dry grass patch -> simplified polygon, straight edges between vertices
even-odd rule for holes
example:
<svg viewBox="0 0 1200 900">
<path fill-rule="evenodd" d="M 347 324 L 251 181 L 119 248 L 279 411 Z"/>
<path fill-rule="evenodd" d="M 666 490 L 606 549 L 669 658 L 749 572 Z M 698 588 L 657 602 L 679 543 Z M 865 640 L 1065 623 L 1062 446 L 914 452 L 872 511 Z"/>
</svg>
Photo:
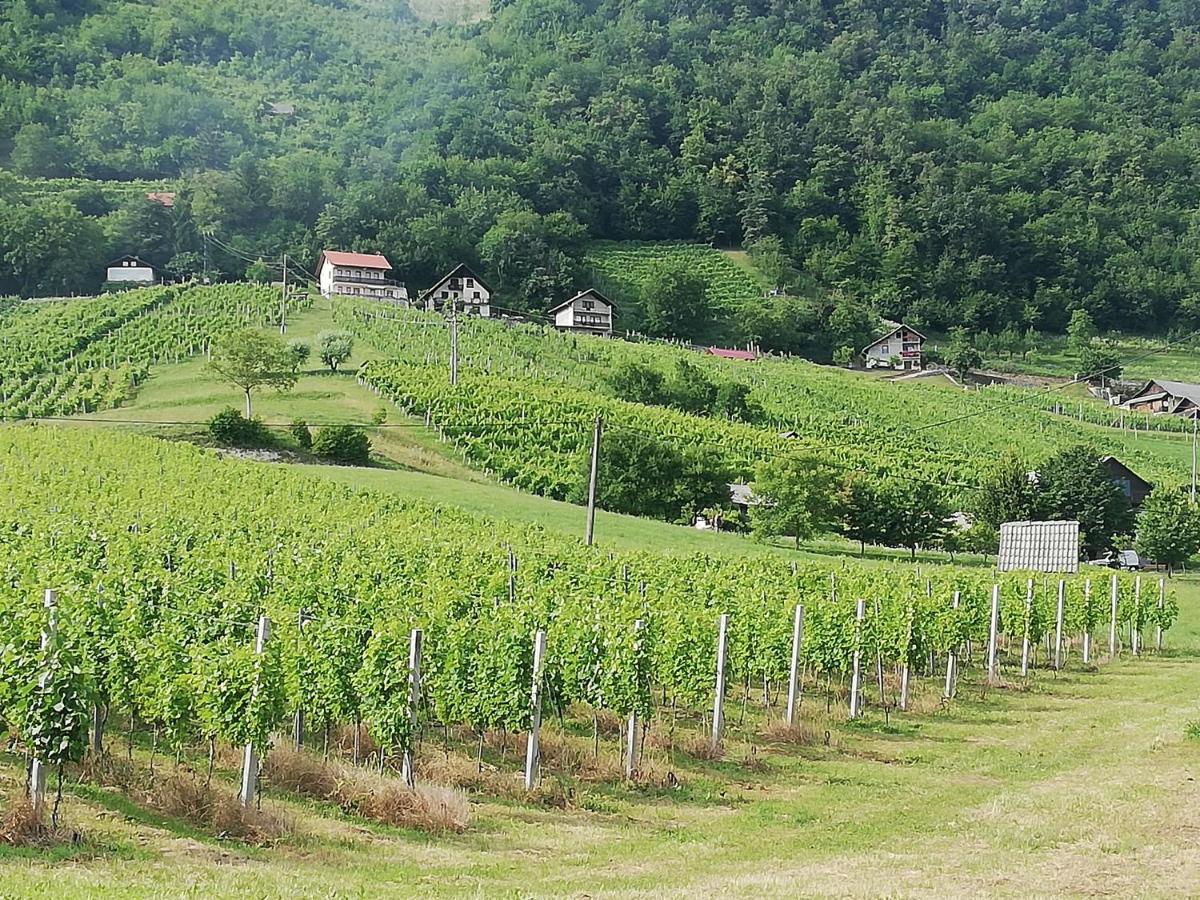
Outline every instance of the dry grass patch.
<svg viewBox="0 0 1200 900">
<path fill-rule="evenodd" d="M 85 761 L 81 770 L 82 777 L 102 787 L 117 789 L 136 803 L 171 817 L 181 819 L 223 838 L 235 838 L 254 844 L 266 844 L 294 832 L 293 822 L 276 811 L 243 807 L 236 793 L 224 785 L 210 783 L 197 772 L 186 767 L 152 776 L 148 771 L 123 758 L 104 755 L 98 759 L 90 755 Z"/>
<path fill-rule="evenodd" d="M 0 844 L 17 847 L 45 847 L 58 843 L 54 831 L 44 823 L 42 819 L 35 815 L 33 803 L 27 795 L 23 792 L 9 800 L 0 823 Z"/>
<path fill-rule="evenodd" d="M 266 763 L 266 774 L 271 784 L 300 795 L 335 803 L 346 812 L 393 826 L 410 827 L 436 833 L 465 831 L 470 821 L 470 803 L 460 790 L 426 782 L 422 777 L 414 791 L 397 778 L 337 762 L 325 762 L 307 752 L 281 747 L 271 751 Z"/>
<path fill-rule="evenodd" d="M 766 725 L 761 734 L 765 741 L 790 744 L 800 746 L 836 746 L 838 741 L 832 729 L 817 727 L 802 721 L 797 721 L 790 726 L 783 720 L 777 720 Z"/>
</svg>

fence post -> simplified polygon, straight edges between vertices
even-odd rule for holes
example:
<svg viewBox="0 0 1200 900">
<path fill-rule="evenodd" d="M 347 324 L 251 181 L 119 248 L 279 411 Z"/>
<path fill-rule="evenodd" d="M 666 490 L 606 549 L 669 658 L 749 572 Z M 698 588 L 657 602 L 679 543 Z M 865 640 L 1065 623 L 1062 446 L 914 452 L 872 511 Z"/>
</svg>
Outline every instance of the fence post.
<svg viewBox="0 0 1200 900">
<path fill-rule="evenodd" d="M 946 671 L 946 675 L 944 691 L 944 699 L 948 700 L 953 698 L 956 687 L 957 654 L 955 645 L 951 645 L 948 653 Z M 953 594 L 952 605 L 952 610 L 958 610 L 962 593 L 957 589 Z"/>
<path fill-rule="evenodd" d="M 1083 638 L 1083 664 L 1089 664 L 1091 660 L 1090 649 L 1091 651 L 1091 625 L 1085 622 Z M 1092 582 L 1090 578 L 1085 580 L 1084 591 L 1085 589 L 1085 599 L 1084 604 L 1089 620 L 1092 615 L 1091 603 L 1092 587 Z"/>
<path fill-rule="evenodd" d="M 1156 650 L 1160 652 L 1163 650 L 1163 642 L 1164 634 L 1161 622 L 1161 612 L 1165 605 L 1165 579 L 1159 578 L 1159 589 L 1157 607 L 1160 612 L 1160 620 L 1156 627 Z"/>
<path fill-rule="evenodd" d="M 726 679 L 725 680 L 728 614 L 721 614 L 719 620 L 719 631 L 718 635 L 716 685 L 714 701 L 711 748 L 715 751 L 719 748 L 723 732 L 724 721 L 723 710 Z"/>
<path fill-rule="evenodd" d="M 627 779 L 632 779 L 637 769 L 638 731 L 638 719 L 636 705 L 630 712 L 627 725 L 625 764 L 625 774 Z M 638 654 L 640 646 L 640 635 L 644 624 L 642 619 L 637 619 L 634 624 L 634 641 L 635 659 Z"/>
<path fill-rule="evenodd" d="M 410 635 L 409 672 L 409 715 L 410 729 L 408 745 L 404 752 L 402 762 L 402 773 L 404 781 L 410 789 L 415 788 L 415 777 L 412 746 L 417 727 L 418 713 L 421 685 L 421 661 L 423 634 L 421 629 L 413 628 Z"/>
<path fill-rule="evenodd" d="M 987 664 L 987 682 L 995 685 L 998 681 L 998 649 L 997 645 L 1000 596 L 1000 584 L 994 584 L 992 589 Z"/>
<path fill-rule="evenodd" d="M 40 822 L 44 811 L 48 779 L 48 768 L 44 760 L 34 758 L 31 765 L 30 792 L 35 820 Z M 46 614 L 46 624 L 41 633 L 41 650 L 45 653 L 57 634 L 57 591 L 48 588 L 44 594 L 44 606 Z M 50 673 L 44 671 L 39 678 L 39 686 L 44 687 Z"/>
<path fill-rule="evenodd" d="M 1029 637 L 1031 621 L 1033 596 L 1033 579 L 1028 579 L 1026 597 L 1022 647 L 1021 678 L 1027 677 L 1028 673 L 1029 649 Z"/>
<path fill-rule="evenodd" d="M 258 769 L 259 763 L 258 756 L 253 743 L 247 743 L 244 749 L 242 779 L 239 797 L 242 807 L 249 808 L 254 804 L 257 793 Z M 269 638 L 271 625 L 270 619 L 264 615 L 259 617 L 255 649 L 255 655 L 259 657 L 263 655 L 266 642 Z M 251 692 L 257 695 L 258 687 L 257 676 Z"/>
<path fill-rule="evenodd" d="M 1064 620 L 1065 582 L 1060 579 L 1058 583 L 1057 594 L 1055 642 L 1053 658 L 1055 672 L 1061 670 L 1062 664 L 1062 636 Z"/>
<path fill-rule="evenodd" d="M 1118 579 L 1115 574 L 1111 576 L 1111 608 L 1109 638 L 1109 659 L 1115 658 L 1117 653 L 1117 625 L 1118 603 Z"/>
<path fill-rule="evenodd" d="M 527 791 L 532 791 L 536 785 L 540 762 L 539 739 L 540 734 L 542 670 L 546 644 L 546 632 L 540 629 L 535 634 L 531 696 L 531 724 L 527 742 L 525 774 L 524 784 Z"/>
<path fill-rule="evenodd" d="M 1140 648 L 1141 642 L 1140 638 L 1141 616 L 1141 575 L 1135 576 L 1135 589 L 1134 614 L 1131 624 L 1131 646 L 1132 654 L 1136 657 L 1140 655 Z"/>
<path fill-rule="evenodd" d="M 854 719 L 858 717 L 861 711 L 860 704 L 861 654 L 862 623 L 865 615 L 865 599 L 857 600 L 852 671 L 849 718 Z"/>
<path fill-rule="evenodd" d="M 798 682 L 800 652 L 803 636 L 804 612 L 803 604 L 797 604 L 794 615 L 792 648 L 789 675 L 789 684 L 786 719 L 787 725 L 791 728 L 795 723 L 795 716 L 798 700 L 801 695 L 801 689 Z"/>
</svg>

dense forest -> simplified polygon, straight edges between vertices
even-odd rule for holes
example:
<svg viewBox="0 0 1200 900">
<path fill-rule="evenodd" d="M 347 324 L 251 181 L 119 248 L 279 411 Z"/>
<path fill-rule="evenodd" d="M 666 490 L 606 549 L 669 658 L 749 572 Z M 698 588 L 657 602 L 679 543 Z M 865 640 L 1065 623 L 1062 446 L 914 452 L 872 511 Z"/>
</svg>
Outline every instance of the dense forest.
<svg viewBox="0 0 1200 900">
<path fill-rule="evenodd" d="M 1064 330 L 1073 309 L 1086 308 L 1101 328 L 1148 331 L 1200 324 L 1200 10 L 1194 0 L 569 0 L 495 0 L 483 22 L 453 25 L 417 21 L 403 0 L 63 0 L 9 0 L 0 14 L 0 292 L 31 294 L 94 290 L 106 257 L 134 251 L 180 275 L 210 270 L 241 277 L 250 257 L 288 252 L 310 262 L 321 245 L 381 250 L 418 286 L 459 259 L 483 266 L 511 307 L 541 309 L 587 279 L 582 249 L 588 238 L 697 241 L 746 246 L 791 295 L 855 305 L 933 328 Z M 794 314 L 785 298 L 745 320 L 760 332 Z M 146 201 L 144 190 L 111 185 L 134 180 L 179 192 L 171 209 Z M 207 233 L 238 253 L 205 242 Z"/>
</svg>

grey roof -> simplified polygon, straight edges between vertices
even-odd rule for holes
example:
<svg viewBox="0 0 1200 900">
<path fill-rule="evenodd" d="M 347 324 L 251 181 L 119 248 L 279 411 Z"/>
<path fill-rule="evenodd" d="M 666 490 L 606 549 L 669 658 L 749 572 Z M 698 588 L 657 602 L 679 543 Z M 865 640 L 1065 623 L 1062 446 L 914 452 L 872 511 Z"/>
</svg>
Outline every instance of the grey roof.
<svg viewBox="0 0 1200 900">
<path fill-rule="evenodd" d="M 1153 379 L 1142 391 L 1144 391 L 1152 385 L 1157 386 L 1174 397 L 1186 399 L 1200 407 L 1200 385 L 1182 382 Z M 1139 397 L 1140 393 L 1129 399 L 1145 399 L 1144 395 Z"/>
<path fill-rule="evenodd" d="M 925 336 L 914 328 L 903 323 L 899 323 L 885 331 L 879 334 L 865 347 L 859 353 L 863 353 L 880 343 L 890 338 L 902 330 L 910 331 L 923 341 L 927 339 Z"/>
<path fill-rule="evenodd" d="M 750 485 L 745 483 L 731 483 L 728 485 L 730 492 L 730 498 L 732 503 L 736 505 L 744 505 L 748 506 L 757 502 Z"/>
<path fill-rule="evenodd" d="M 555 313 L 574 303 L 574 301 L 579 299 L 589 294 L 593 295 L 598 299 L 605 303 L 611 308 L 613 312 L 616 312 L 616 306 L 611 300 L 598 290 L 594 288 L 590 288 L 581 291 L 569 299 L 550 309 L 549 313 Z"/>
<path fill-rule="evenodd" d="M 271 115 L 288 116 L 294 115 L 296 110 L 294 104 L 286 102 L 268 102 L 268 111 Z"/>
<path fill-rule="evenodd" d="M 1000 544 L 998 558 L 998 568 L 1002 571 L 1026 570 L 1044 572 L 1073 573 L 1078 571 L 1080 553 L 1079 526 L 1078 521 L 1060 521 L 1038 522 L 1023 521 L 1002 523 L 1000 531 Z"/>
</svg>

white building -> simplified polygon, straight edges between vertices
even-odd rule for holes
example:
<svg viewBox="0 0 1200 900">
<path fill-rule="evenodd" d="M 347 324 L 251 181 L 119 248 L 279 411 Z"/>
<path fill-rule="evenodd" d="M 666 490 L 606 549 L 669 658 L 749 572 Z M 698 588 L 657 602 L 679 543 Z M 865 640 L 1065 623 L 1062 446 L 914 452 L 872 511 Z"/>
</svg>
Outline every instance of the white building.
<svg viewBox="0 0 1200 900">
<path fill-rule="evenodd" d="M 884 367 L 905 370 L 919 370 L 923 368 L 922 350 L 925 337 L 914 329 L 901 323 L 887 333 L 878 338 L 860 352 L 866 368 Z"/>
<path fill-rule="evenodd" d="M 393 269 L 384 255 L 324 250 L 321 255 L 317 271 L 320 290 L 324 298 L 336 295 L 369 298 L 399 304 L 406 304 L 409 298 L 405 285 L 392 279 L 387 275 Z"/>
<path fill-rule="evenodd" d="M 464 264 L 460 264 L 444 276 L 420 297 L 419 304 L 431 311 L 443 311 L 449 306 L 458 313 L 486 318 L 490 317 L 491 289 Z"/>
<path fill-rule="evenodd" d="M 156 283 L 158 279 L 154 268 L 149 264 L 132 255 L 127 255 L 111 262 L 107 268 L 106 281 L 111 282 L 127 282 L 147 284 Z"/>
<path fill-rule="evenodd" d="M 555 327 L 560 330 L 607 335 L 611 335 L 613 330 L 613 322 L 616 310 L 614 304 L 596 289 L 589 289 L 579 293 L 570 299 L 549 311 L 554 318 Z"/>
</svg>

